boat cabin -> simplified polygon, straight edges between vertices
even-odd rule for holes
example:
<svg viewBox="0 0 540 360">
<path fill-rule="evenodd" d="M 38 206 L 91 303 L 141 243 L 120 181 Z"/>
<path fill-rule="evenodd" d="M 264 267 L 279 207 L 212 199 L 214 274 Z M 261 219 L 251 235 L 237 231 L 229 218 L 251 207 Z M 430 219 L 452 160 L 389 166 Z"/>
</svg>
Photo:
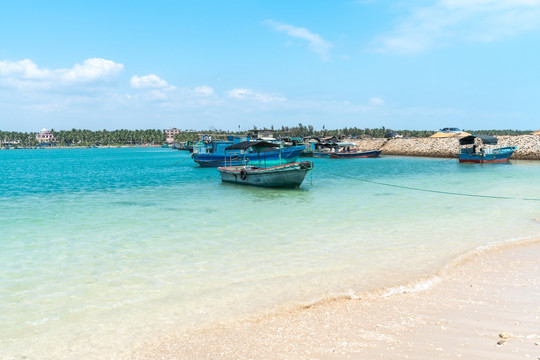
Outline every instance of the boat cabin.
<svg viewBox="0 0 540 360">
<path fill-rule="evenodd" d="M 488 135 L 470 135 L 460 139 L 459 142 L 460 146 L 465 146 L 460 149 L 460 153 L 469 153 L 473 154 L 474 153 L 481 152 L 490 153 L 493 149 L 488 145 L 497 145 L 498 141 L 496 137 Z"/>
<path fill-rule="evenodd" d="M 323 140 L 318 142 L 312 142 L 312 151 L 334 153 L 338 152 L 355 151 L 357 150 L 357 144 L 350 142 L 341 142 L 336 138 L 334 137 L 327 140 Z"/>
</svg>

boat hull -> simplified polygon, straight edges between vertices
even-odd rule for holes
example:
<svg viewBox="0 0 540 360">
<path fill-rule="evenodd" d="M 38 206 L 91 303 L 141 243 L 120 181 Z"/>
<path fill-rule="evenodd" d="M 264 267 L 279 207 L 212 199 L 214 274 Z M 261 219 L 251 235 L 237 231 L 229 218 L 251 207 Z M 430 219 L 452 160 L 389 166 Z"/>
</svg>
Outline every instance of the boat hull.
<svg viewBox="0 0 540 360">
<path fill-rule="evenodd" d="M 331 153 L 332 152 L 314 152 L 312 157 L 323 158 L 341 159 L 360 158 L 364 158 L 377 157 L 381 154 L 382 150 L 370 150 L 368 151 L 355 151 Z"/>
<path fill-rule="evenodd" d="M 460 163 L 503 163 L 508 162 L 514 151 L 517 147 L 507 147 L 501 148 L 494 149 L 490 152 L 482 153 L 473 153 L 463 152 L 458 154 L 458 158 Z"/>
<path fill-rule="evenodd" d="M 298 188 L 302 183 L 307 172 L 313 169 L 313 164 L 308 161 L 293 163 L 264 168 L 237 166 L 218 167 L 221 176 L 222 182 L 263 187 Z"/>
<path fill-rule="evenodd" d="M 262 166 L 271 166 L 286 163 L 291 163 L 296 161 L 298 157 L 305 148 L 305 146 L 292 146 L 277 150 L 257 153 L 257 152 L 243 154 L 239 153 L 193 153 L 193 160 L 202 167 L 214 167 L 237 166 L 248 164 Z"/>
</svg>

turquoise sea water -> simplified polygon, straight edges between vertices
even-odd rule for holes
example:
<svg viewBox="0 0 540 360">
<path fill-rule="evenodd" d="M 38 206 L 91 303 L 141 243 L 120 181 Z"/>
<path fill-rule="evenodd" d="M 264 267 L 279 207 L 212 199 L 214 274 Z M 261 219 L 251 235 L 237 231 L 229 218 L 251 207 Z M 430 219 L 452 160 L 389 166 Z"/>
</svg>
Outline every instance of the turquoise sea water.
<svg viewBox="0 0 540 360">
<path fill-rule="evenodd" d="M 445 263 L 470 250 L 487 244 L 537 237 L 540 233 L 540 201 L 523 199 L 540 199 L 540 162 L 514 161 L 508 164 L 459 164 L 456 159 L 389 157 L 347 160 L 313 159 L 315 168 L 298 191 L 246 187 L 221 183 L 217 169 L 197 168 L 185 152 L 163 149 L 129 149 L 63 149 L 0 151 L 0 358 L 53 359 L 104 358 L 173 329 L 201 327 L 219 321 L 297 306 L 324 298 L 408 284 L 435 274 Z M 364 182 L 359 179 L 420 189 L 511 198 L 470 197 L 419 191 Z"/>
</svg>

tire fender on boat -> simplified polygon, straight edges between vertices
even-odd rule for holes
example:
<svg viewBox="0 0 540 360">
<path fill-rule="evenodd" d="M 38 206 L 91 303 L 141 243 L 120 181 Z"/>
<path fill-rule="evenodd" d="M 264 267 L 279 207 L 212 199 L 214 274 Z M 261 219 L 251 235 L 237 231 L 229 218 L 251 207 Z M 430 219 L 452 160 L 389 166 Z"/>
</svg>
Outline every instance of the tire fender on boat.
<svg viewBox="0 0 540 360">
<path fill-rule="evenodd" d="M 241 180 L 245 180 L 247 177 L 247 173 L 245 169 L 242 169 L 240 172 L 240 176 Z"/>
<path fill-rule="evenodd" d="M 312 162 L 308 161 L 303 161 L 299 163 L 300 168 L 310 170 L 314 167 Z"/>
</svg>

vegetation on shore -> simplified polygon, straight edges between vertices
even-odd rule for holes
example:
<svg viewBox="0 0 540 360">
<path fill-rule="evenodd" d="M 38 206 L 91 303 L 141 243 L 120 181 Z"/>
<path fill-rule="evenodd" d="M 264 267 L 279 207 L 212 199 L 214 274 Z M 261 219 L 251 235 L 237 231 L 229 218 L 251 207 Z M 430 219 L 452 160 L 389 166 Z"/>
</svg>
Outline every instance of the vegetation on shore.
<svg viewBox="0 0 540 360">
<path fill-rule="evenodd" d="M 57 138 L 55 144 L 59 146 L 114 146 L 127 145 L 150 144 L 162 144 L 165 140 L 165 133 L 161 130 L 150 129 L 146 130 L 129 130 L 123 129 L 110 131 L 104 130 L 93 131 L 84 129 L 61 130 L 57 131 L 53 129 L 49 131 Z M 27 147 L 39 146 L 39 142 L 36 138 L 35 133 L 0 131 L 0 143 L 12 143 L 18 141 L 20 146 Z"/>
<path fill-rule="evenodd" d="M 110 131 L 106 130 L 93 131 L 84 129 L 50 130 L 56 139 L 56 146 L 106 146 L 139 145 L 145 144 L 155 145 L 164 143 L 166 138 L 164 131 L 155 129 L 139 130 L 129 130 L 123 129 Z M 274 131 L 275 135 L 279 137 L 302 137 L 315 136 L 319 137 L 334 136 L 340 138 L 354 136 L 367 136 L 375 138 L 382 138 L 387 132 L 396 132 L 407 137 L 426 138 L 437 132 L 430 130 L 396 130 L 384 127 L 376 128 L 359 128 L 327 129 L 323 126 L 322 130 L 315 130 L 312 125 L 305 126 L 301 123 L 296 126 L 284 126 L 274 129 L 273 125 L 270 130 Z M 8 145 L 17 143 L 20 147 L 34 147 L 39 145 L 34 132 L 13 132 L 0 130 L 0 144 Z M 189 130 L 183 131 L 175 136 L 176 142 L 181 142 L 199 140 L 202 134 L 207 134 L 217 139 L 232 135 L 246 135 L 251 131 L 228 131 L 213 129 L 205 131 Z M 470 133 L 494 135 L 522 135 L 531 133 L 531 130 L 464 130 Z"/>
<path fill-rule="evenodd" d="M 358 128 L 356 127 L 330 130 L 323 127 L 321 130 L 315 130 L 312 125 L 304 126 L 301 123 L 294 127 L 283 126 L 279 129 L 269 128 L 279 136 L 283 138 L 292 137 L 307 137 L 312 136 L 321 137 L 334 136 L 340 138 L 358 136 L 367 136 L 375 138 L 383 138 L 388 132 L 396 132 L 406 137 L 423 138 L 429 137 L 437 132 L 432 130 L 395 130 L 383 127 L 377 128 Z M 174 140 L 181 142 L 199 139 L 201 134 L 206 134 L 211 135 L 215 138 L 224 138 L 228 135 L 245 135 L 250 131 L 240 131 L 236 132 L 219 130 L 215 130 L 204 131 L 188 130 L 176 135 Z M 463 130 L 470 133 L 488 135 L 521 135 L 530 134 L 533 130 L 516 130 L 509 129 L 505 130 Z"/>
</svg>

